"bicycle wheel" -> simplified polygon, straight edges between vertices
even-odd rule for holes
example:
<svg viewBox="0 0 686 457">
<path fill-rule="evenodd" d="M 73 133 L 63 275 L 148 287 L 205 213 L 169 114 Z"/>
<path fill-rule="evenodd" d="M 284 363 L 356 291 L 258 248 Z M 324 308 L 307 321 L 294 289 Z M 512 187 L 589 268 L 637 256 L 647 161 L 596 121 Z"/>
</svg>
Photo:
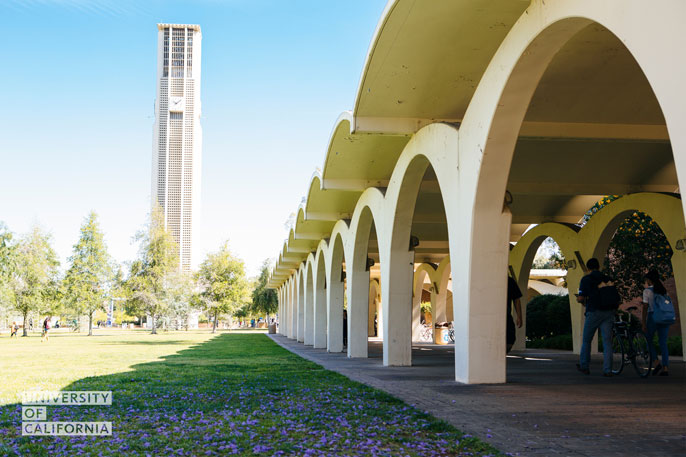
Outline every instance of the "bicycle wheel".
<svg viewBox="0 0 686 457">
<path fill-rule="evenodd" d="M 612 360 L 611 370 L 613 375 L 617 375 L 621 373 L 623 369 L 624 364 L 625 352 L 625 346 L 624 339 L 620 335 L 614 334 L 612 340 L 613 355 Z"/>
<path fill-rule="evenodd" d="M 652 358 L 650 352 L 647 339 L 643 332 L 639 331 L 634 334 L 631 342 L 634 354 L 631 360 L 635 370 L 639 376 L 646 377 L 650 374 L 652 362 Z"/>
</svg>

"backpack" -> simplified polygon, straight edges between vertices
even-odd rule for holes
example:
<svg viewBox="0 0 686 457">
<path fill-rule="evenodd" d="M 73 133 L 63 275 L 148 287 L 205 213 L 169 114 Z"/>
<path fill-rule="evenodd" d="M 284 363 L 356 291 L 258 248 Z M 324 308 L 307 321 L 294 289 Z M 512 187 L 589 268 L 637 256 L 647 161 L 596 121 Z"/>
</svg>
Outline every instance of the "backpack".
<svg viewBox="0 0 686 457">
<path fill-rule="evenodd" d="M 594 307 L 600 310 L 617 310 L 622 301 L 622 300 L 615 285 L 611 282 L 603 282 L 597 287 L 598 297 L 597 301 L 594 305 Z"/>
<path fill-rule="evenodd" d="M 673 303 L 667 294 L 654 294 L 653 315 L 653 319 L 656 324 L 666 324 L 670 325 L 675 323 L 675 311 Z"/>
</svg>

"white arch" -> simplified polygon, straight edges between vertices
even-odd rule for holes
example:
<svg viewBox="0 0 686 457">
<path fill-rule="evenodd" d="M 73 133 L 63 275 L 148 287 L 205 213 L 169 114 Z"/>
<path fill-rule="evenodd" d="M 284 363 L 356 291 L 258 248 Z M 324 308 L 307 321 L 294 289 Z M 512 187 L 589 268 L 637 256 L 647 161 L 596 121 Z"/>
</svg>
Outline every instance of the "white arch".
<svg viewBox="0 0 686 457">
<path fill-rule="evenodd" d="M 436 266 L 428 263 L 423 263 L 415 268 L 413 284 L 412 322 L 412 341 L 419 341 L 422 329 L 421 320 L 421 301 L 423 288 L 427 278 L 432 285 L 435 283 L 435 278 Z M 432 314 L 435 314 L 433 295 L 432 293 Z"/>
<path fill-rule="evenodd" d="M 321 240 L 318 246 L 314 259 L 314 310 L 313 329 L 314 337 L 313 344 L 314 348 L 327 348 L 327 310 L 326 279 L 328 276 L 326 268 L 326 255 L 328 248 L 326 241 Z"/>
<path fill-rule="evenodd" d="M 305 315 L 304 320 L 304 345 L 314 345 L 314 274 L 314 256 L 311 252 L 305 261 L 304 272 L 304 283 L 305 287 L 304 291 L 305 301 L 305 307 L 304 311 Z"/>
<path fill-rule="evenodd" d="M 367 340 L 369 311 L 369 285 L 370 277 L 367 265 L 369 240 L 372 224 L 376 226 L 377 240 L 380 247 L 385 242 L 381 238 L 384 236 L 382 220 L 383 216 L 384 198 L 380 190 L 375 188 L 369 188 L 360 197 L 355 208 L 348 232 L 346 243 L 347 261 L 346 266 L 348 285 L 347 289 L 348 317 L 348 357 L 368 357 L 368 344 Z M 386 261 L 380 248 L 379 251 L 380 265 Z"/>
<path fill-rule="evenodd" d="M 326 260 L 327 282 L 327 350 L 330 352 L 342 352 L 343 348 L 343 316 L 344 296 L 345 290 L 342 272 L 342 263 L 347 260 L 345 248 L 348 230 L 346 222 L 342 221 L 338 221 L 334 227 L 330 240 Z"/>
<path fill-rule="evenodd" d="M 511 214 L 502 208 L 509 168 L 515 143 L 531 97 L 536 88 L 540 77 L 557 51 L 582 28 L 593 22 L 601 24 L 617 36 L 632 54 L 644 72 L 661 106 L 669 130 L 679 181 L 686 179 L 684 151 L 686 147 L 686 133 L 682 127 L 686 122 L 686 97 L 679 83 L 686 75 L 686 65 L 674 65 L 674 58 L 686 44 L 686 36 L 679 24 L 686 11 L 684 3 L 671 1 L 668 9 L 650 7 L 638 0 L 625 1 L 561 0 L 553 2 L 537 0 L 523 14 L 502 43 L 483 76 L 466 112 L 460 128 L 460 166 L 459 175 L 462 198 L 459 207 L 468 232 L 461 245 L 464 261 L 455 266 L 455 277 L 468 279 L 458 283 L 456 301 L 479 304 L 479 308 L 470 307 L 466 320 L 469 324 L 468 333 L 479 333 L 482 337 L 469 339 L 465 348 L 456 346 L 456 360 L 460 351 L 469 364 L 456 366 L 456 379 L 468 382 L 505 382 L 504 330 L 498 321 L 497 309 L 506 299 L 505 279 L 495 287 L 491 278 L 494 271 L 505 271 Z"/>
</svg>

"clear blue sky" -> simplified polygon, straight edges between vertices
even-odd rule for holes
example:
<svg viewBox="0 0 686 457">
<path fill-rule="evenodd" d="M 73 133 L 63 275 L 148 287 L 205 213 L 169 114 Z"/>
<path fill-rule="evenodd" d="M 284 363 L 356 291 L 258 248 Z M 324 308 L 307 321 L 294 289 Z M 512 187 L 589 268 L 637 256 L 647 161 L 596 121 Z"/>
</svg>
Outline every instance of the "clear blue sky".
<svg viewBox="0 0 686 457">
<path fill-rule="evenodd" d="M 156 84 L 157 22 L 196 23 L 202 26 L 203 182 L 199 253 L 215 250 L 227 238 L 233 251 L 245 260 L 250 274 L 255 274 L 264 258 L 276 256 L 286 235 L 284 223 L 299 204 L 314 169 L 321 166 L 331 129 L 340 111 L 351 109 L 368 47 L 386 0 L 204 0 L 200 1 L 64 0 L 0 0 L 0 9 L 5 39 L 0 75 L 3 108 L 0 112 L 0 220 L 20 234 L 36 222 L 52 233 L 54 245 L 63 263 L 69 256 L 83 218 L 92 209 L 99 214 L 110 252 L 119 262 L 133 259 L 137 251 L 130 238 L 145 222 L 150 203 L 153 108 Z"/>
</svg>

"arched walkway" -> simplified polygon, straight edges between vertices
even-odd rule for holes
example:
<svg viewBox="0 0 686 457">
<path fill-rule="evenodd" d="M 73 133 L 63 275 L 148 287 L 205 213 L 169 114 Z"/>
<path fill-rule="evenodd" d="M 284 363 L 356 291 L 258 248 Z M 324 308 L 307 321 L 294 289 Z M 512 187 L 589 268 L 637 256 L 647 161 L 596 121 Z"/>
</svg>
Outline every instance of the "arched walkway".
<svg viewBox="0 0 686 457">
<path fill-rule="evenodd" d="M 342 351 L 341 320 L 346 282 L 351 333 L 356 333 L 348 354 L 363 357 L 369 322 L 369 226 L 372 219 L 377 235 L 383 311 L 383 365 L 410 365 L 413 328 L 413 286 L 416 264 L 440 264 L 434 257 L 450 255 L 455 331 L 455 380 L 467 383 L 494 383 L 506 381 L 503 313 L 508 265 L 520 276 L 540 236 L 553 236 L 562 247 L 571 224 L 577 223 L 591 204 L 601 195 L 626 195 L 610 206 L 638 195 L 678 192 L 686 172 L 686 94 L 682 86 L 686 76 L 686 63 L 674 58 L 686 45 L 686 33 L 679 22 L 686 14 L 686 3 L 669 0 L 655 7 L 639 0 L 570 0 L 496 3 L 486 11 L 466 2 L 430 2 L 421 9 L 412 9 L 410 1 L 396 0 L 385 12 L 367 59 L 354 111 L 341 114 L 332 132 L 322 173 L 313 175 L 308 195 L 269 282 L 272 287 L 291 284 L 291 299 L 297 315 L 303 262 L 316 249 L 325 257 L 328 350 Z M 572 290 L 582 276 L 581 260 L 604 252 L 623 214 L 598 218 L 600 211 L 584 228 L 583 244 L 571 247 L 568 281 Z M 675 248 L 672 260 L 675 275 L 684 278 L 684 202 L 676 198 L 663 216 L 660 208 L 648 208 Z M 463 26 L 476 33 L 482 45 L 468 56 L 462 47 L 447 44 L 465 41 Z M 416 234 L 442 216 L 445 220 L 440 237 Z M 570 303 L 575 334 L 583 321 L 578 305 Z M 394 65 L 400 60 L 411 63 L 411 70 L 399 73 Z M 428 33 L 421 18 L 433 18 L 436 33 Z M 539 224 L 540 228 L 518 240 L 529 224 Z M 523 243 L 509 253 L 509 241 Z M 310 260 L 313 284 L 317 276 Z M 299 336 L 296 317 L 292 331 Z M 498 18 L 499 28 L 489 27 Z"/>
</svg>

